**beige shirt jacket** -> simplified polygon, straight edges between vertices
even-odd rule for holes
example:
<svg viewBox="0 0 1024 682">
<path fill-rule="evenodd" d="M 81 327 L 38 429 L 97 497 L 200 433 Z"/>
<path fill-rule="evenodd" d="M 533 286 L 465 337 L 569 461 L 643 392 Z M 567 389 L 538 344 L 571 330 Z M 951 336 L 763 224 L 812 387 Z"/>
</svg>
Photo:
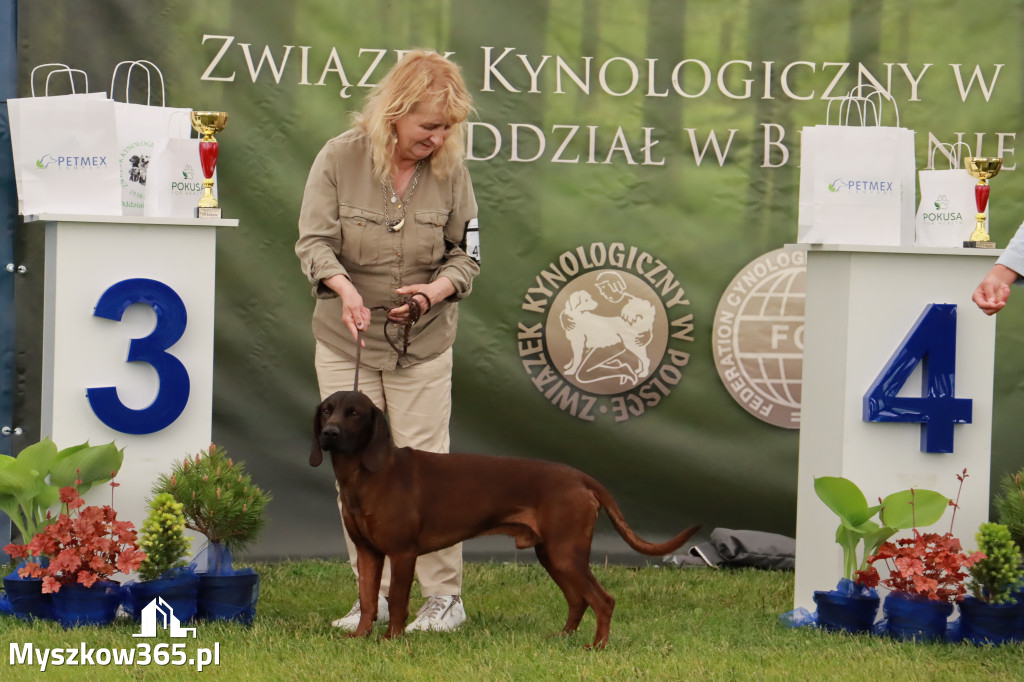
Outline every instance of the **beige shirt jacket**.
<svg viewBox="0 0 1024 682">
<path fill-rule="evenodd" d="M 465 252 L 466 227 L 478 214 L 469 172 L 463 164 L 449 177 L 441 181 L 430 170 L 429 161 L 418 182 L 402 228 L 390 233 L 384 225 L 384 195 L 381 183 L 373 178 L 369 139 L 352 129 L 328 141 L 313 163 L 306 184 L 299 219 L 299 238 L 294 248 L 317 299 L 311 327 L 317 340 L 339 353 L 355 360 L 356 348 L 350 331 L 342 322 L 342 300 L 321 281 L 341 273 L 351 280 L 367 307 L 384 306 L 391 308 L 401 304 L 395 289 L 406 285 L 428 283 L 442 276 L 449 277 L 457 292 L 450 298 L 436 303 L 411 329 L 407 355 L 398 355 L 384 337 L 386 312 L 373 310 L 370 327 L 364 334 L 365 345 L 360 354 L 361 365 L 378 370 L 391 370 L 433 359 L 452 346 L 457 331 L 458 301 L 469 294 L 480 265 Z M 387 326 L 393 341 L 401 349 L 404 326 L 393 324 Z"/>
</svg>

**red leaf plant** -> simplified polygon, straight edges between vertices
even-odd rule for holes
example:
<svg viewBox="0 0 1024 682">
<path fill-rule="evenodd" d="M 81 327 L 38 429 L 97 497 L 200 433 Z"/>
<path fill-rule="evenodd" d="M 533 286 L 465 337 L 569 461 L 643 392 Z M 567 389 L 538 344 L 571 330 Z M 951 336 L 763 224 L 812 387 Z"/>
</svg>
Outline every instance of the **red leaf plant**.
<svg viewBox="0 0 1024 682">
<path fill-rule="evenodd" d="M 65 509 L 53 523 L 37 534 L 25 545 L 9 544 L 3 548 L 14 559 L 30 559 L 34 557 L 50 557 L 49 565 L 44 567 L 35 561 L 29 561 L 18 571 L 21 577 L 42 577 L 42 593 L 56 593 L 64 585 L 78 583 L 88 588 L 99 580 L 109 580 L 113 574 L 119 572 L 127 574 L 138 568 L 147 555 L 137 547 L 137 533 L 132 523 L 117 520 L 116 513 L 110 505 L 86 507 L 76 488 L 70 486 L 60 489 L 60 500 Z"/>
<path fill-rule="evenodd" d="M 920 596 L 931 600 L 944 601 L 960 601 L 967 590 L 964 583 L 969 576 L 968 569 L 987 555 L 981 552 L 965 554 L 959 540 L 952 533 L 953 524 L 963 483 L 968 476 L 965 468 L 963 473 L 956 476 L 960 484 L 956 500 L 950 500 L 949 505 L 954 508 L 949 532 L 944 534 L 919 532 L 917 528 L 913 528 L 913 537 L 884 543 L 874 555 L 867 558 L 868 568 L 857 572 L 858 582 L 869 587 L 876 587 L 880 582 L 891 590 Z M 881 579 L 873 563 L 883 560 L 890 571 L 889 578 Z M 909 504 L 913 505 L 913 494 Z"/>
</svg>

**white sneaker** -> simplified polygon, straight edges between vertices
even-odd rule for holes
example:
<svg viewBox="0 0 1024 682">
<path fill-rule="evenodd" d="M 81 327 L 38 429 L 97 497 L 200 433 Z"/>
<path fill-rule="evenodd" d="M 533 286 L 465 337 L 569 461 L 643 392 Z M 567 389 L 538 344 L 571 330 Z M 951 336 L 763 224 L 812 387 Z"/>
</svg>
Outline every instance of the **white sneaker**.
<svg viewBox="0 0 1024 682">
<path fill-rule="evenodd" d="M 361 616 L 360 604 L 358 598 L 350 611 L 343 617 L 332 622 L 332 626 L 339 628 L 345 631 L 352 632 L 356 630 Z M 378 595 L 378 605 L 377 622 L 386 623 L 389 621 L 389 614 L 388 603 L 386 599 L 383 595 Z"/>
<path fill-rule="evenodd" d="M 406 632 L 421 631 L 431 631 L 444 632 L 456 630 L 466 619 L 466 615 L 463 603 L 459 594 L 449 596 L 431 596 L 419 610 L 414 621 L 406 627 Z"/>
</svg>

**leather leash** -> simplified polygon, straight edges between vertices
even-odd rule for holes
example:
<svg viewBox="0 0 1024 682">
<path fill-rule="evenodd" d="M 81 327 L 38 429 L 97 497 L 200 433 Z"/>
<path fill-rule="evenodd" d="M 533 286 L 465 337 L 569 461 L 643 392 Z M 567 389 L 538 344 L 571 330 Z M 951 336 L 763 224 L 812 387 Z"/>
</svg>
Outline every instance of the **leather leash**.
<svg viewBox="0 0 1024 682">
<path fill-rule="evenodd" d="M 392 308 L 384 306 L 377 306 L 370 308 L 371 311 L 382 310 L 388 314 L 396 308 L 407 305 L 410 312 L 406 322 L 395 322 L 386 316 L 384 326 L 384 334 L 385 338 L 394 351 L 400 355 L 405 355 L 410 344 L 409 338 L 411 327 L 416 324 L 422 315 L 430 311 L 431 305 L 429 297 L 421 292 L 415 292 L 409 295 L 401 297 L 399 305 Z M 358 391 L 359 371 L 361 364 L 362 330 L 357 330 L 354 384 L 353 391 Z M 388 333 L 388 324 L 404 326 L 403 340 L 403 348 L 399 348 Z M 415 304 L 415 296 L 421 296 L 426 303 L 426 309 L 421 312 L 419 304 Z"/>
</svg>

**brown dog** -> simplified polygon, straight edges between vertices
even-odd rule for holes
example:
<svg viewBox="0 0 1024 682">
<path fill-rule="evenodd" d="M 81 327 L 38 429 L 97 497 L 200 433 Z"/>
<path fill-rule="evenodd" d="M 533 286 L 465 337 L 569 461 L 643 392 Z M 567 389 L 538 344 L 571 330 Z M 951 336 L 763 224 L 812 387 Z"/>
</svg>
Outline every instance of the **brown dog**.
<svg viewBox="0 0 1024 682">
<path fill-rule="evenodd" d="M 337 391 L 317 407 L 310 464 L 318 467 L 324 450 L 330 452 L 342 500 L 344 525 L 357 549 L 361 618 L 353 636 L 369 635 L 377 615 L 377 599 L 384 557 L 390 558 L 392 578 L 389 594 L 390 622 L 385 637 L 401 635 L 408 615 L 408 604 L 416 557 L 480 535 L 505 534 L 514 537 L 518 549 L 533 547 L 540 562 L 563 592 L 570 610 L 562 633 L 575 632 L 588 605 L 593 609 L 597 624 L 593 647 L 603 648 L 608 640 L 614 601 L 593 576 L 589 563 L 593 529 L 602 506 L 617 531 L 634 550 L 647 555 L 664 555 L 682 546 L 700 527 L 694 526 L 663 543 L 650 543 L 638 537 L 625 521 L 611 494 L 599 482 L 577 469 L 561 464 L 537 460 L 466 454 L 439 454 L 394 447 L 386 417 L 363 393 Z"/>
</svg>

